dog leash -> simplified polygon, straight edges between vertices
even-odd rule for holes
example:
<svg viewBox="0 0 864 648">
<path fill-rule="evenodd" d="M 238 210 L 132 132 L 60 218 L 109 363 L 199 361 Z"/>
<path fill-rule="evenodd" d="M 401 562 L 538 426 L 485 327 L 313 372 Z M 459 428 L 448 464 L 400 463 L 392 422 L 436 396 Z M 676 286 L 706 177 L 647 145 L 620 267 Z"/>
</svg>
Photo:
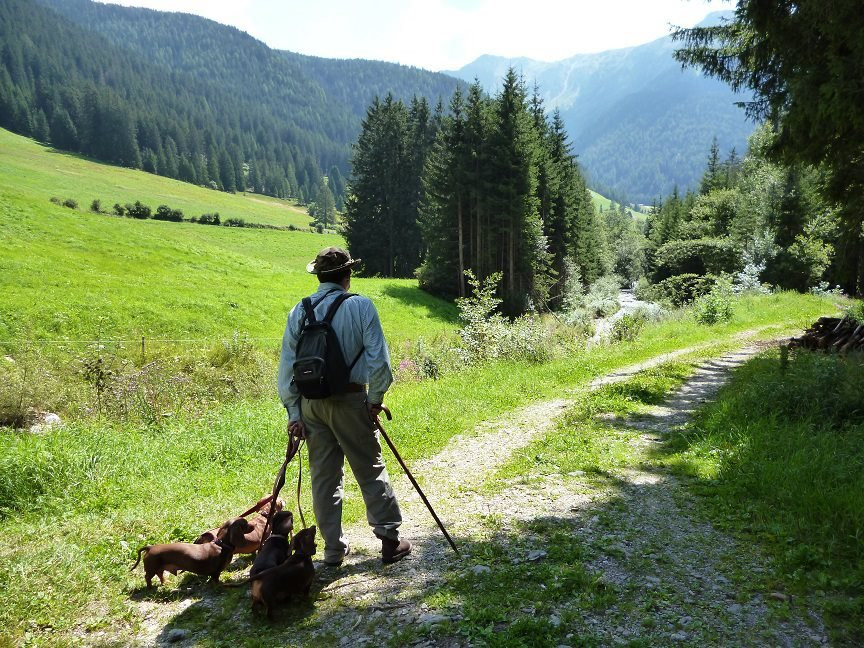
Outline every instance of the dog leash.
<svg viewBox="0 0 864 648">
<path fill-rule="evenodd" d="M 275 503 L 285 482 L 287 466 L 293 458 L 299 452 L 304 440 L 290 432 L 290 421 L 289 423 L 288 442 L 285 457 L 281 467 L 277 473 L 272 492 L 271 501 Z M 302 472 L 302 453 L 299 460 L 297 495 L 297 504 L 303 528 L 305 528 L 305 521 L 300 503 Z M 271 506 L 267 518 L 262 534 L 262 540 L 266 538 L 269 530 L 271 529 L 275 506 Z"/>
</svg>

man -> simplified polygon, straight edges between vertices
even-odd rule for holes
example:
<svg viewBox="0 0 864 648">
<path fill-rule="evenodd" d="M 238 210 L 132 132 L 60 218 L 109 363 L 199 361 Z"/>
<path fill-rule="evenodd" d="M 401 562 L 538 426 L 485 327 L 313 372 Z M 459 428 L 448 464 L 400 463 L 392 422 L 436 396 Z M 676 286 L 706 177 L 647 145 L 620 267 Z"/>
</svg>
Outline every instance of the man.
<svg viewBox="0 0 864 648">
<path fill-rule="evenodd" d="M 338 308 L 331 322 L 347 365 L 351 365 L 347 392 L 320 399 L 302 399 L 292 378 L 298 340 L 306 318 L 302 302 L 291 309 L 284 334 L 278 376 L 279 395 L 289 414 L 290 433 L 306 439 L 308 448 L 314 513 L 324 542 L 324 562 L 329 566 L 339 566 L 350 551 L 342 529 L 342 503 L 344 491 L 344 461 L 346 457 L 362 493 L 367 512 L 367 520 L 382 543 L 382 559 L 384 563 L 395 563 L 410 552 L 410 542 L 400 539 L 398 530 L 402 520 L 398 503 L 392 490 L 383 460 L 378 431 L 373 424 L 374 417 L 381 413 L 384 394 L 392 382 L 389 354 L 377 312 L 371 300 L 359 295 L 345 300 Z M 308 272 L 318 276 L 319 288 L 311 297 L 316 319 L 321 321 L 337 296 L 349 290 L 352 266 L 357 263 L 346 250 L 331 246 L 321 251 L 307 267 Z"/>
</svg>

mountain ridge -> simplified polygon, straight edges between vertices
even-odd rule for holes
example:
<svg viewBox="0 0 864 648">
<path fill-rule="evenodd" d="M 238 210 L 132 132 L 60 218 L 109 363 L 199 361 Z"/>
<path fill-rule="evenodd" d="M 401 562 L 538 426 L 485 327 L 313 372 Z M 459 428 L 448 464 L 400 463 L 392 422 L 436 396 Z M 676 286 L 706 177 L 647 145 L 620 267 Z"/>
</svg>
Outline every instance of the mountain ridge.
<svg viewBox="0 0 864 648">
<path fill-rule="evenodd" d="M 722 82 L 706 78 L 697 71 L 682 69 L 672 56 L 676 45 L 669 34 L 647 43 L 590 54 L 577 54 L 558 61 L 546 62 L 523 57 L 512 58 L 484 55 L 459 69 L 446 72 L 468 81 L 477 79 L 487 91 L 493 91 L 510 66 L 523 74 L 529 90 L 537 84 L 546 108 L 559 110 L 577 154 L 593 185 L 644 203 L 671 192 L 675 186 L 683 189 L 697 184 L 712 142 L 716 135 L 721 151 L 743 150 L 754 126 L 734 103 L 747 98 L 735 94 Z M 709 14 L 699 25 L 716 24 L 733 13 L 720 11 Z M 646 107 L 653 118 L 649 124 L 642 118 Z M 640 133 L 627 127 L 628 123 L 639 124 Z M 618 120 L 610 124 L 609 114 L 617 115 Z M 662 145 L 668 138 L 670 146 Z"/>
</svg>

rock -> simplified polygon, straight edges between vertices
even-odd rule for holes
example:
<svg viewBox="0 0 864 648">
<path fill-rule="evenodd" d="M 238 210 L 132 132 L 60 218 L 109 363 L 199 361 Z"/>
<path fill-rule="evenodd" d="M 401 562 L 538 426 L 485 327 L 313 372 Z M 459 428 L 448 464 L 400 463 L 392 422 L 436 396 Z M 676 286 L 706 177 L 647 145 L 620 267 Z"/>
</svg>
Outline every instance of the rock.
<svg viewBox="0 0 864 648">
<path fill-rule="evenodd" d="M 652 585 L 659 585 L 661 581 L 659 577 L 653 576 L 647 576 L 645 579 L 647 583 L 651 584 Z"/>
<path fill-rule="evenodd" d="M 492 571 L 490 567 L 486 565 L 477 565 L 473 567 L 472 566 L 471 571 L 475 574 L 482 574 L 489 573 Z"/>
<path fill-rule="evenodd" d="M 682 631 L 683 632 L 677 632 L 671 635 L 670 639 L 674 641 L 683 641 L 687 640 L 688 636 L 687 633 Z"/>
<path fill-rule="evenodd" d="M 419 616 L 417 622 L 423 624 L 428 624 L 432 625 L 444 622 L 449 620 L 448 617 L 440 614 L 430 613 L 426 613 Z"/>
<path fill-rule="evenodd" d="M 547 552 L 543 550 L 533 550 L 528 553 L 527 558 L 528 561 L 537 561 L 547 556 Z"/>
<path fill-rule="evenodd" d="M 556 615 L 550 615 L 549 620 L 550 624 L 555 627 L 559 627 L 561 624 L 561 619 Z"/>
<path fill-rule="evenodd" d="M 54 413 L 48 412 L 43 417 L 43 422 L 45 426 L 51 427 L 60 425 L 62 422 L 60 416 Z"/>
<path fill-rule="evenodd" d="M 790 601 L 790 596 L 780 592 L 776 592 L 776 591 L 769 594 L 769 598 L 780 601 Z"/>
<path fill-rule="evenodd" d="M 178 628 L 174 628 L 169 631 L 166 636 L 166 640 L 171 643 L 174 643 L 185 640 L 190 634 L 189 630 Z"/>
</svg>

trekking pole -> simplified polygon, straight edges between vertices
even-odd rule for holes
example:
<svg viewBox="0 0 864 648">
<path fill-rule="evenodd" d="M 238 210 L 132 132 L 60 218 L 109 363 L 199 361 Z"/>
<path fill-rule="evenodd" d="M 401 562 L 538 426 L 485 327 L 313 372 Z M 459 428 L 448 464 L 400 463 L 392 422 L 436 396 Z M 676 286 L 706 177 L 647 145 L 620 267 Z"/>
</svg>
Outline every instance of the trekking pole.
<svg viewBox="0 0 864 648">
<path fill-rule="evenodd" d="M 429 511 L 448 542 L 456 554 L 459 555 L 459 550 L 431 505 L 416 480 L 413 476 L 398 451 L 381 424 L 377 414 L 374 419 L 374 423 L 407 476 Z M 382 406 L 381 408 L 386 416 L 388 421 L 392 420 L 392 415 L 388 408 Z"/>
</svg>

